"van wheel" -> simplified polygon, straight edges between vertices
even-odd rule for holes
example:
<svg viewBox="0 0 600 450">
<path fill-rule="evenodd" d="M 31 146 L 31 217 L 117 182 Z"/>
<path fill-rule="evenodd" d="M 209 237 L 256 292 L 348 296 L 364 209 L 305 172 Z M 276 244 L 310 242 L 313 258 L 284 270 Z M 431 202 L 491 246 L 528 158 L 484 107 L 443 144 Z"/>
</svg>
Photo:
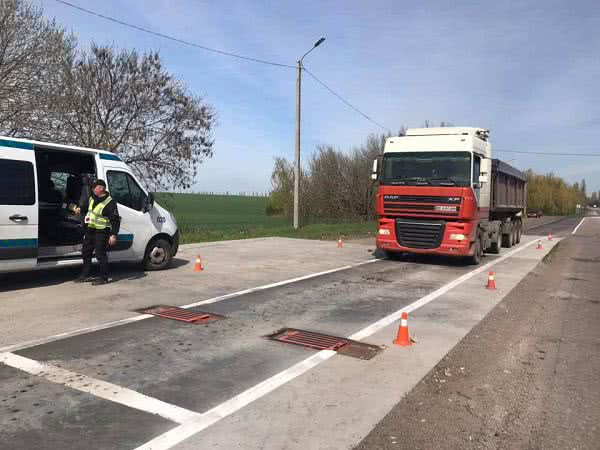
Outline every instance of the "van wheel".
<svg viewBox="0 0 600 450">
<path fill-rule="evenodd" d="M 149 244 L 146 250 L 146 253 L 143 261 L 144 269 L 149 271 L 166 269 L 170 265 L 172 258 L 172 246 L 166 239 L 156 239 Z"/>
</svg>

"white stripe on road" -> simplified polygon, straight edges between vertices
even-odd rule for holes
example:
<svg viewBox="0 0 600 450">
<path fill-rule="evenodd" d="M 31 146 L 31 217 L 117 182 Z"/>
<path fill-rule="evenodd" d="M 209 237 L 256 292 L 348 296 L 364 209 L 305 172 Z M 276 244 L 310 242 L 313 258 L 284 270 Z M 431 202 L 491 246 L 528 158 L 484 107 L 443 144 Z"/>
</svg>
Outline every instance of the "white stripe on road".
<svg viewBox="0 0 600 450">
<path fill-rule="evenodd" d="M 32 340 L 0 348 L 0 353 L 5 352 L 12 352 L 39 345 L 89 333 L 119 326 L 151 318 L 156 316 L 147 314 L 143 314 L 129 318 L 110 322 L 94 326 L 77 329 L 62 333 L 42 338 Z M 295 278 L 239 291 L 182 306 L 182 308 L 189 308 L 200 305 L 213 303 L 236 297 L 277 287 L 313 278 L 358 267 L 363 265 L 381 261 L 380 259 L 372 259 L 344 266 Z"/>
<path fill-rule="evenodd" d="M 240 291 L 201 301 L 196 302 L 182 306 L 182 308 L 190 308 L 202 305 L 213 303 L 232 298 L 273 288 L 278 287 L 292 283 L 298 282 L 313 278 L 346 270 L 382 260 L 378 259 L 373 259 L 358 263 L 320 272 L 307 275 L 283 281 L 261 286 Z"/>
<path fill-rule="evenodd" d="M 575 227 L 571 234 L 573 235 L 576 234 L 576 233 L 579 228 L 583 223 L 585 221 L 586 217 L 582 218 L 578 225 Z"/>
<path fill-rule="evenodd" d="M 561 218 L 556 219 L 546 222 L 529 227 L 524 229 L 524 231 L 526 231 L 537 228 L 543 226 L 551 224 L 565 219 L 565 217 L 561 217 Z"/>
<path fill-rule="evenodd" d="M 481 273 L 486 271 L 491 267 L 499 263 L 530 246 L 536 243 L 536 240 L 532 240 L 496 259 L 467 273 L 445 285 L 407 306 L 381 319 L 377 322 L 350 336 L 349 339 L 357 340 L 361 340 L 377 332 L 401 318 L 403 312 L 409 313 L 425 305 L 466 281 Z"/>
<path fill-rule="evenodd" d="M 203 413 L 198 417 L 189 422 L 176 427 L 137 448 L 136 450 L 167 450 L 194 435 L 200 432 L 258 399 L 266 395 L 335 355 L 335 351 L 323 350 L 285 370 L 273 376 L 210 410 Z M 369 336 L 398 320 L 403 312 L 411 312 L 427 304 L 462 283 L 534 244 L 536 240 L 532 241 L 519 247 L 496 259 L 460 277 L 409 305 L 395 312 L 349 337 L 349 339 L 360 340 Z"/>
<path fill-rule="evenodd" d="M 600 217 L 596 216 L 587 216 L 589 217 L 584 217 L 575 228 L 571 234 L 573 234 L 574 235 L 586 219 L 600 219 Z"/>
<path fill-rule="evenodd" d="M 11 353 L 0 353 L 0 362 L 9 366 L 46 379 L 51 382 L 59 384 L 142 411 L 157 415 L 177 423 L 187 423 L 197 418 L 200 414 L 154 398 L 146 396 L 135 391 L 110 383 L 80 374 L 68 371 L 50 364 L 33 360 Z"/>
</svg>

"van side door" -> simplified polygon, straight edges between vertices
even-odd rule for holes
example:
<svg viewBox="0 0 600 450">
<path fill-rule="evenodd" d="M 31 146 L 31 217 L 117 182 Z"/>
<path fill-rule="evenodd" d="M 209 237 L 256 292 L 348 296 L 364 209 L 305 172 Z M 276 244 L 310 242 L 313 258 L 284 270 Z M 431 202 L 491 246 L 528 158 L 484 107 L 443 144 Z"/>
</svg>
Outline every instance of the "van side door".
<svg viewBox="0 0 600 450">
<path fill-rule="evenodd" d="M 37 265 L 38 251 L 38 205 L 35 161 L 34 144 L 6 139 L 0 139 L 0 271 L 6 271 L 33 268 Z"/>
<path fill-rule="evenodd" d="M 119 214 L 121 218 L 121 229 L 119 233 L 117 245 L 111 249 L 110 255 L 111 259 L 141 260 L 144 256 L 146 245 L 155 232 L 151 219 L 144 209 L 147 201 L 147 194 L 133 176 L 122 167 L 106 167 L 106 179 L 109 193 L 118 205 Z"/>
</svg>

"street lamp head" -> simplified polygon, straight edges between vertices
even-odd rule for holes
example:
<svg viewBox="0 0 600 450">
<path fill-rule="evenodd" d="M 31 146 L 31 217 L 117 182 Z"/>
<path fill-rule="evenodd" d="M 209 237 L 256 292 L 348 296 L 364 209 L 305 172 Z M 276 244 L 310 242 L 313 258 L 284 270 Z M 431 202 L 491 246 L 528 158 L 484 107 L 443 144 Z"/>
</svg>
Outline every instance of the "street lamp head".
<svg viewBox="0 0 600 450">
<path fill-rule="evenodd" d="M 314 45 L 314 47 L 318 47 L 321 44 L 326 40 L 324 37 L 321 37 Z"/>
</svg>

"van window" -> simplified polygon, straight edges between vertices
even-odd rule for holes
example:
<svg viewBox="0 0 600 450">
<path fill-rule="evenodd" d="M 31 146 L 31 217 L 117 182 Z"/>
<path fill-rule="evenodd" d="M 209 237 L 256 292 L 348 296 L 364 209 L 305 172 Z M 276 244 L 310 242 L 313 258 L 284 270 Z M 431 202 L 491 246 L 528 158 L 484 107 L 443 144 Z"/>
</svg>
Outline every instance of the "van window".
<svg viewBox="0 0 600 450">
<path fill-rule="evenodd" d="M 147 196 L 131 175 L 125 172 L 115 171 L 108 171 L 107 175 L 108 179 L 108 189 L 112 198 L 120 204 L 142 212 Z"/>
<path fill-rule="evenodd" d="M 4 159 L 0 159 L 0 205 L 35 205 L 35 189 L 34 168 L 32 163 L 24 161 Z"/>
</svg>

